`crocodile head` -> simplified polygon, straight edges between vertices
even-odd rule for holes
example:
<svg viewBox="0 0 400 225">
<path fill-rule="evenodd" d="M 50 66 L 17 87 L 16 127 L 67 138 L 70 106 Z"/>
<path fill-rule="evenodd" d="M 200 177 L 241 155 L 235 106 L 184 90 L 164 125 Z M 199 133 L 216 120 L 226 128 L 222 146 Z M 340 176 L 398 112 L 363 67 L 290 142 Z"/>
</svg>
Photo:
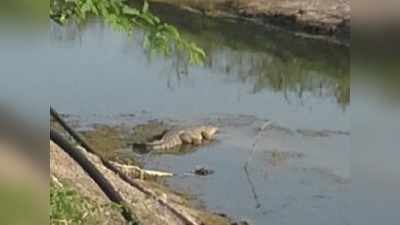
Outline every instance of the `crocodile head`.
<svg viewBox="0 0 400 225">
<path fill-rule="evenodd" d="M 218 128 L 213 126 L 205 126 L 203 129 L 202 134 L 205 139 L 213 139 L 215 135 L 218 131 Z"/>
</svg>

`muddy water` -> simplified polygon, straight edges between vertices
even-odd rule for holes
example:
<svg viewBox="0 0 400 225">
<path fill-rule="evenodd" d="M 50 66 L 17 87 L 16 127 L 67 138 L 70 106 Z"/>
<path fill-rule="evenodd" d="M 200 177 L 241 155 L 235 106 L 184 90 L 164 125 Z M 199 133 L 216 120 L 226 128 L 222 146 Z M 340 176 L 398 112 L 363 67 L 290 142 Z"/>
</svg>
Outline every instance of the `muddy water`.
<svg viewBox="0 0 400 225">
<path fill-rule="evenodd" d="M 51 52 L 43 56 L 52 62 L 50 68 L 53 72 L 50 89 L 52 105 L 61 112 L 76 115 L 83 126 L 94 124 L 122 124 L 132 126 L 154 119 L 176 124 L 211 123 L 221 128 L 217 141 L 184 154 L 160 154 L 140 155 L 129 149 L 119 150 L 123 156 L 134 156 L 143 162 L 145 168 L 169 170 L 180 175 L 166 181 L 173 188 L 191 193 L 209 209 L 218 212 L 259 225 L 270 224 L 348 224 L 339 196 L 348 191 L 351 179 L 349 165 L 349 79 L 348 49 L 316 41 L 311 41 L 247 24 L 202 19 L 185 13 L 174 16 L 158 9 L 162 18 L 174 24 L 189 38 L 202 46 L 208 55 L 204 66 L 189 66 L 178 54 L 168 58 L 158 57 L 149 59 L 140 42 L 140 34 L 132 38 L 123 33 L 116 32 L 98 21 L 94 20 L 79 28 L 73 26 L 63 27 L 51 23 Z M 214 174 L 205 177 L 189 176 L 179 176 L 193 169 L 197 165 L 203 165 L 215 170 Z M 272 125 L 264 130 L 258 130 L 268 120 L 272 120 Z M 242 167 L 249 160 L 247 170 Z"/>
</svg>

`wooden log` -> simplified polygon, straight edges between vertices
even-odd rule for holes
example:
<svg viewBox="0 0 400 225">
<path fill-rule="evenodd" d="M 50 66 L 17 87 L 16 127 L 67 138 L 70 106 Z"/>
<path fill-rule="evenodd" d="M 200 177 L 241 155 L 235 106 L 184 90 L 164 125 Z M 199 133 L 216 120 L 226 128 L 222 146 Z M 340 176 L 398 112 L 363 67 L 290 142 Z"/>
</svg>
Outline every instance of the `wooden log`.
<svg viewBox="0 0 400 225">
<path fill-rule="evenodd" d="M 50 129 L 50 139 L 66 152 L 69 156 L 77 162 L 97 184 L 111 201 L 120 205 L 123 206 L 127 205 L 118 191 L 116 191 L 112 185 L 96 167 L 79 149 L 75 147 L 62 137 L 56 130 Z M 134 220 L 131 213 L 127 207 L 123 207 L 122 214 L 125 219 L 133 224 L 137 224 L 136 220 Z"/>
</svg>

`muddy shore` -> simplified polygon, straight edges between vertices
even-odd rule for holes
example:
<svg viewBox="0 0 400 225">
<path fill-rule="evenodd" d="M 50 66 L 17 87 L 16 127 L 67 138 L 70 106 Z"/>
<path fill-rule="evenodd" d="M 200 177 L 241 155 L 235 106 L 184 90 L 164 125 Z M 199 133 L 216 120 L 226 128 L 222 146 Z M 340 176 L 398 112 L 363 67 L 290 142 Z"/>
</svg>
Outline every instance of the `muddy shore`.
<svg viewBox="0 0 400 225">
<path fill-rule="evenodd" d="M 228 18 L 242 20 L 247 20 L 270 27 L 291 31 L 298 35 L 327 40 L 344 44 L 348 44 L 350 39 L 350 0 L 267 0 L 210 0 L 206 1 L 190 0 L 152 0 L 154 8 L 157 7 L 155 3 L 168 4 L 186 10 L 202 14 L 207 16 L 220 18 Z"/>
</svg>

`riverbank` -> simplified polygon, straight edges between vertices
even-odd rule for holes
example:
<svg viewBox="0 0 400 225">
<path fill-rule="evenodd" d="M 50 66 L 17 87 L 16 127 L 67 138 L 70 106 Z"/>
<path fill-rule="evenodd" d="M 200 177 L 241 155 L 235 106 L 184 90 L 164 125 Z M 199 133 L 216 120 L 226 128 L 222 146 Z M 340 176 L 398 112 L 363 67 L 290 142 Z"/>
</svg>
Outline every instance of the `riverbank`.
<svg viewBox="0 0 400 225">
<path fill-rule="evenodd" d="M 96 222 L 107 224 L 129 224 L 121 216 L 116 209 L 104 193 L 81 167 L 71 158 L 57 145 L 50 141 L 50 160 L 51 176 L 56 184 L 59 188 L 65 186 L 69 188 L 65 191 L 59 191 L 55 193 L 69 193 L 68 190 L 73 190 L 79 198 L 99 206 L 101 212 L 97 218 Z M 105 167 L 97 156 L 82 150 L 86 156 L 123 197 L 130 211 L 134 213 L 133 218 L 141 225 L 175 225 L 182 224 L 184 221 L 168 208 L 164 206 L 156 199 L 151 198 L 139 189 L 127 183 Z M 200 209 L 196 209 L 190 205 L 189 201 L 182 196 L 154 182 L 144 180 L 138 181 L 141 187 L 151 191 L 158 196 L 162 196 L 163 200 L 176 209 L 182 215 L 192 220 L 195 224 L 214 225 L 231 225 L 229 219 Z M 65 204 L 73 205 L 66 198 Z M 70 218 L 57 218 L 60 219 L 72 219 Z M 79 213 L 81 207 L 76 210 Z"/>
<path fill-rule="evenodd" d="M 263 221 L 279 221 L 282 215 L 290 211 L 299 213 L 299 204 L 317 204 L 318 214 L 306 208 L 300 212 L 312 215 L 313 224 L 319 224 L 339 214 L 334 207 L 339 194 L 348 188 L 349 180 L 346 162 L 346 146 L 350 133 L 346 130 L 283 127 L 278 121 L 273 121 L 264 132 L 259 132 L 266 120 L 249 115 L 210 115 L 183 120 L 163 118 L 154 120 L 138 113 L 108 116 L 106 121 L 95 115 L 89 120 L 72 115 L 68 116 L 68 123 L 77 124 L 76 128 L 94 148 L 99 155 L 124 164 L 134 164 L 146 169 L 173 172 L 176 176 L 160 180 L 157 186 L 164 185 L 179 193 L 184 193 L 183 198 L 190 205 L 227 215 L 234 221 L 246 221 L 250 224 L 264 224 Z M 215 142 L 196 148 L 181 148 L 174 152 L 169 152 L 149 154 L 135 145 L 163 133 L 163 130 L 176 125 L 187 126 L 191 124 L 212 124 L 219 127 L 221 132 Z M 203 166 L 216 172 L 209 176 L 183 176 L 197 166 Z M 249 150 L 257 138 L 257 149 L 251 162 L 251 168 L 247 172 L 243 170 L 243 164 L 249 157 Z M 310 221 L 310 217 L 305 218 L 294 216 L 287 218 L 287 224 L 293 224 L 295 220 Z M 332 224 L 343 224 L 341 218 Z M 225 188 L 228 181 L 231 185 L 229 189 Z M 272 190 L 284 190 L 278 193 Z M 287 187 L 288 182 L 293 185 Z M 241 201 L 240 205 L 234 204 Z M 285 208 L 280 207 L 287 204 Z"/>
<path fill-rule="evenodd" d="M 168 4 L 186 10 L 202 14 L 207 16 L 221 18 L 227 18 L 251 21 L 265 26 L 288 30 L 302 36 L 329 40 L 329 41 L 348 44 L 350 39 L 350 0 L 267 0 L 250 0 L 246 1 L 236 0 L 210 0 L 206 1 L 190 0 L 152 0 L 153 4 L 152 7 L 157 7 L 157 3 Z"/>
</svg>

